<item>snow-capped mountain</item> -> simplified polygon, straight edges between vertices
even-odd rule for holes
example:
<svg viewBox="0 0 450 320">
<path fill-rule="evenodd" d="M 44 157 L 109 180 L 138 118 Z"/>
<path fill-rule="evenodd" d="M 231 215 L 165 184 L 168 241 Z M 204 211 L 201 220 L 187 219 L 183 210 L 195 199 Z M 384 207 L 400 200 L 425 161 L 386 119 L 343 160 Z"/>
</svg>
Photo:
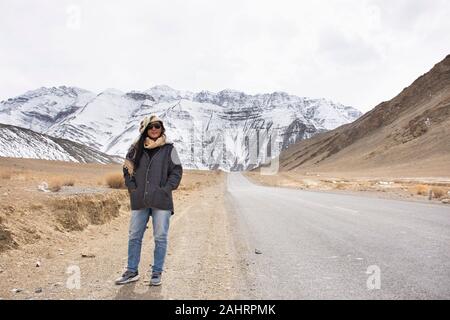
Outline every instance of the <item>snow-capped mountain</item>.
<svg viewBox="0 0 450 320">
<path fill-rule="evenodd" d="M 137 138 L 139 121 L 146 115 L 156 114 L 164 120 L 167 136 L 175 143 L 182 162 L 186 168 L 239 170 L 251 168 L 277 155 L 290 144 L 355 120 L 360 116 L 361 112 L 353 108 L 323 99 L 312 99 L 294 96 L 283 92 L 252 95 L 229 89 L 216 93 L 205 91 L 197 93 L 176 90 L 166 86 L 156 86 L 143 92 L 134 91 L 126 93 L 113 89 L 106 90 L 97 95 L 85 90 L 67 87 L 49 88 L 41 88 L 12 99 L 0 102 L 0 122 L 32 129 L 51 136 L 63 138 L 78 142 L 108 154 L 124 156 L 131 142 Z"/>
<path fill-rule="evenodd" d="M 96 97 L 96 94 L 82 89 L 71 87 L 61 86 L 57 88 L 53 87 L 51 88 L 42 87 L 33 91 L 29 91 L 17 97 L 9 99 L 0 103 L 0 123 L 9 124 L 18 126 L 40 132 L 45 132 L 49 127 L 67 119 L 67 117 Z"/>
<path fill-rule="evenodd" d="M 96 150 L 78 143 L 65 139 L 57 138 L 38 133 L 31 130 L 9 125 L 0 124 L 0 157 L 7 157 L 33 158 L 38 159 L 68 161 L 86 163 L 98 162 L 99 163 L 119 163 L 123 161 L 121 157 L 107 155 Z"/>
</svg>

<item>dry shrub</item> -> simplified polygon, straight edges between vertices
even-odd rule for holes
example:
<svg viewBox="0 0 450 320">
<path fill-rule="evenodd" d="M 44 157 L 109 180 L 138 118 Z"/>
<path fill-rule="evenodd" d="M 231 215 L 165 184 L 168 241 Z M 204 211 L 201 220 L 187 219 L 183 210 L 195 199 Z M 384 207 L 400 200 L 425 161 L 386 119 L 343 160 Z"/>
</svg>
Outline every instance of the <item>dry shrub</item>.
<svg viewBox="0 0 450 320">
<path fill-rule="evenodd" d="M 105 179 L 106 180 L 106 184 L 111 188 L 118 189 L 124 189 L 126 188 L 124 178 L 122 174 L 123 173 L 111 173 L 107 175 Z"/>
<path fill-rule="evenodd" d="M 341 190 L 345 190 L 346 188 L 346 184 L 342 183 L 336 183 L 335 186 L 336 189 Z"/>
<path fill-rule="evenodd" d="M 62 185 L 65 186 L 74 186 L 75 182 L 75 180 L 71 177 L 63 177 L 62 180 Z"/>
<path fill-rule="evenodd" d="M 44 206 L 42 204 L 36 203 L 38 204 L 32 204 L 30 207 L 31 210 L 40 210 L 44 209 Z"/>
<path fill-rule="evenodd" d="M 202 184 L 201 182 L 186 181 L 182 181 L 177 189 L 177 190 L 190 191 L 196 190 L 200 188 Z M 204 185 L 208 184 L 205 181 Z"/>
<path fill-rule="evenodd" d="M 55 178 L 53 178 L 49 181 L 48 186 L 49 190 L 56 192 L 60 191 L 63 184 L 63 180 L 61 178 L 57 177 Z"/>
<path fill-rule="evenodd" d="M 74 178 L 67 176 L 56 176 L 49 179 L 48 180 L 48 189 L 54 192 L 57 192 L 61 190 L 62 186 L 74 186 L 75 182 Z"/>
<path fill-rule="evenodd" d="M 432 192 L 435 198 L 439 198 L 438 199 L 442 197 L 446 194 L 446 190 L 445 190 L 442 188 L 437 187 L 433 187 L 432 190 Z"/>
<path fill-rule="evenodd" d="M 11 173 L 9 172 L 3 171 L 5 172 L 1 172 L 0 174 L 0 178 L 3 179 L 7 180 L 11 179 Z"/>
<path fill-rule="evenodd" d="M 428 195 L 429 189 L 430 188 L 426 185 L 420 184 L 413 186 L 413 193 L 420 195 Z"/>
<path fill-rule="evenodd" d="M 193 188 L 192 184 L 180 184 L 177 190 L 184 191 L 189 191 L 193 190 Z"/>
<path fill-rule="evenodd" d="M 357 189 L 360 191 L 368 191 L 376 189 L 375 183 L 371 181 L 362 181 L 358 183 L 357 184 Z"/>
</svg>

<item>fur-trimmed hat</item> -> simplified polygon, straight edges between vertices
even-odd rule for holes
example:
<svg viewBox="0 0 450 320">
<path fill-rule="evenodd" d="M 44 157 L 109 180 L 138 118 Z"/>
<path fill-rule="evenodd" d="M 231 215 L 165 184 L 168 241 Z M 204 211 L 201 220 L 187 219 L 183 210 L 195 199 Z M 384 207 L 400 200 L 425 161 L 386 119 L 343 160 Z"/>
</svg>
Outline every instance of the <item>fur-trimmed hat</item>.
<svg viewBox="0 0 450 320">
<path fill-rule="evenodd" d="M 163 121 L 156 115 L 151 115 L 150 117 L 146 116 L 141 120 L 139 128 L 139 132 L 142 134 L 145 129 L 148 125 L 149 124 L 155 122 L 160 122 L 162 126 L 164 126 Z"/>
</svg>

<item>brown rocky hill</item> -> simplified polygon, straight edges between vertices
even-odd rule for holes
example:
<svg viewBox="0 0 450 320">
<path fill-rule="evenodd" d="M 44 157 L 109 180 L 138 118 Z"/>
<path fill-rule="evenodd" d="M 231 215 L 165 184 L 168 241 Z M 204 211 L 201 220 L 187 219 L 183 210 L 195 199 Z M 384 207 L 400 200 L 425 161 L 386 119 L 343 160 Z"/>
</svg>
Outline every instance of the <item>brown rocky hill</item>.
<svg viewBox="0 0 450 320">
<path fill-rule="evenodd" d="M 329 172 L 365 172 L 373 170 L 385 173 L 398 173 L 411 175 L 450 176 L 450 54 L 445 59 L 437 64 L 428 72 L 420 77 L 390 101 L 381 103 L 355 121 L 337 128 L 292 145 L 280 154 L 280 171 L 303 171 L 307 170 Z"/>
</svg>

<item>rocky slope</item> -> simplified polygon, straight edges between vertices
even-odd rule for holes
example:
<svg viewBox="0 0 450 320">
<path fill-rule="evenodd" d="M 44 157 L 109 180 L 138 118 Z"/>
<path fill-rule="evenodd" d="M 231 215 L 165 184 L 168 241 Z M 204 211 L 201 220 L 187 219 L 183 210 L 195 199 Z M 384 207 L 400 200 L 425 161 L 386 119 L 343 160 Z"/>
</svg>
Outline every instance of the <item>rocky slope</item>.
<svg viewBox="0 0 450 320">
<path fill-rule="evenodd" d="M 317 135 L 310 139 L 296 143 L 280 154 L 280 171 L 294 170 L 301 171 L 331 171 L 335 172 L 354 171 L 367 172 L 367 170 L 393 171 L 400 170 L 405 174 L 419 170 L 424 174 L 450 176 L 450 54 L 445 59 L 437 64 L 428 72 L 420 77 L 390 101 L 384 101 L 352 123 L 344 125 L 333 130 Z"/>
<path fill-rule="evenodd" d="M 66 139 L 57 138 L 43 134 L 35 132 L 31 130 L 9 125 L 0 124 L 0 157 L 30 158 L 39 159 L 69 161 L 84 163 L 90 163 L 94 162 L 101 163 L 118 163 L 122 161 L 121 157 L 108 155 L 86 146 Z"/>
</svg>

